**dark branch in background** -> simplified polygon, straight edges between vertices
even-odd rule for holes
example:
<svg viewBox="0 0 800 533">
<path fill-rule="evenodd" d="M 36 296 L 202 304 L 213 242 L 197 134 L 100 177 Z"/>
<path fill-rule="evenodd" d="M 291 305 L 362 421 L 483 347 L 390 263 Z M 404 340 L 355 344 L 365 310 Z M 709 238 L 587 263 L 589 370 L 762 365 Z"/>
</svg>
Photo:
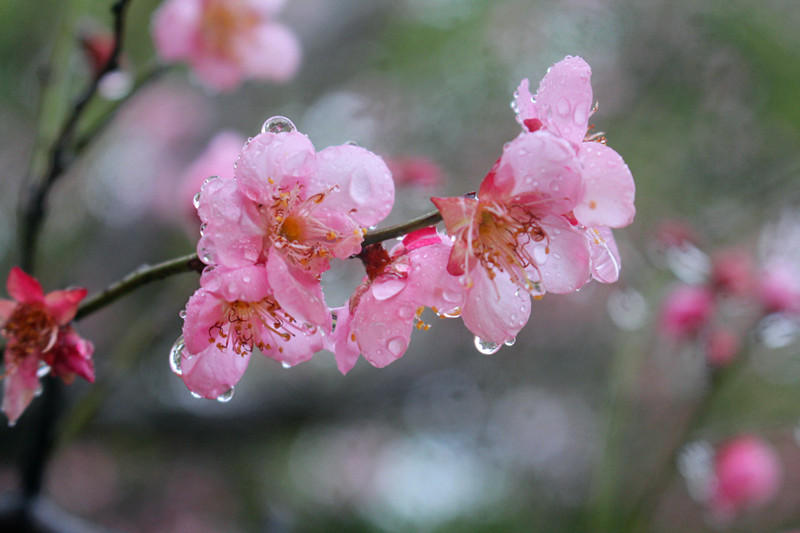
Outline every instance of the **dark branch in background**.
<svg viewBox="0 0 800 533">
<path fill-rule="evenodd" d="M 108 305 L 121 297 L 150 282 L 164 279 L 173 275 L 192 271 L 201 272 L 205 266 L 198 258 L 196 254 L 190 254 L 176 259 L 163 262 L 153 266 L 143 266 L 101 292 L 84 301 L 78 310 L 74 320 L 78 320 Z"/>
<path fill-rule="evenodd" d="M 434 211 L 425 215 L 418 217 L 407 222 L 379 230 L 371 231 L 366 234 L 362 243 L 362 249 L 370 245 L 394 238 L 400 237 L 414 231 L 434 225 L 442 221 L 442 216 L 438 211 Z"/>
<path fill-rule="evenodd" d="M 114 17 L 114 44 L 111 55 L 103 66 L 94 76 L 88 86 L 75 102 L 50 151 L 47 168 L 41 180 L 34 184 L 23 213 L 21 229 L 21 244 L 22 250 L 21 267 L 28 272 L 33 271 L 37 240 L 45 214 L 45 205 L 50 189 L 68 168 L 71 162 L 68 158 L 70 147 L 78 124 L 87 105 L 96 93 L 101 79 L 107 74 L 117 69 L 122 48 L 126 8 L 131 0 L 119 0 L 111 6 Z"/>
</svg>

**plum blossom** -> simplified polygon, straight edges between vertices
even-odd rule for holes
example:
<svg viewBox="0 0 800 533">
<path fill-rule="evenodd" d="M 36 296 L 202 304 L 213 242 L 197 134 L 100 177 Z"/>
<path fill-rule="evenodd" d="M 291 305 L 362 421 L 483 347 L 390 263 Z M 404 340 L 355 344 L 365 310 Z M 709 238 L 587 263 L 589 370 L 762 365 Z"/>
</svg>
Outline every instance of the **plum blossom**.
<svg viewBox="0 0 800 533">
<path fill-rule="evenodd" d="M 234 268 L 255 264 L 264 264 L 277 301 L 296 319 L 322 326 L 330 319 L 319 281 L 320 274 L 330 268 L 330 259 L 343 259 L 360 252 L 365 228 L 377 224 L 390 212 L 394 199 L 394 188 L 390 172 L 381 158 L 361 147 L 350 145 L 329 147 L 317 153 L 306 135 L 293 131 L 274 133 L 267 131 L 255 137 L 245 146 L 238 160 L 233 180 L 211 180 L 203 186 L 199 200 L 198 213 L 204 225 L 203 235 L 198 244 L 198 252 L 203 262 Z"/>
<path fill-rule="evenodd" d="M 418 329 L 427 329 L 428 325 L 421 321 L 421 314 L 426 306 L 443 316 L 454 316 L 459 313 L 464 300 L 463 289 L 457 278 L 447 273 L 446 268 L 452 245 L 451 241 L 436 231 L 432 226 L 409 234 L 389 253 L 379 244 L 368 246 L 360 256 L 366 267 L 367 274 L 344 307 L 337 309 L 337 325 L 327 348 L 335 354 L 339 370 L 345 374 L 353 368 L 360 352 L 373 367 L 384 367 L 402 356 L 407 349 L 415 324 Z"/>
<path fill-rule="evenodd" d="M 719 521 L 724 522 L 734 518 L 737 513 L 750 509 L 763 506 L 774 498 L 782 484 L 782 471 L 779 459 L 774 449 L 762 439 L 753 435 L 741 435 L 724 444 L 716 453 L 714 470 L 715 480 L 708 503 L 713 516 Z"/>
<path fill-rule="evenodd" d="M 283 0 L 165 0 L 154 14 L 152 32 L 157 51 L 162 59 L 169 62 L 186 61 L 203 84 L 218 91 L 235 90 L 243 80 L 254 79 L 286 82 L 297 72 L 301 57 L 301 49 L 295 34 L 284 25 L 275 21 L 275 16 L 283 4 Z"/>
<path fill-rule="evenodd" d="M 246 370 L 253 349 L 257 348 L 265 355 L 289 367 L 307 360 L 322 348 L 321 330 L 317 327 L 300 324 L 277 303 L 265 269 L 255 264 L 236 269 L 221 267 L 206 270 L 201 277 L 201 287 L 192 296 L 186 305 L 183 332 L 184 347 L 180 353 L 179 372 L 187 387 L 194 393 L 205 398 L 218 399 L 232 389 Z"/>
<path fill-rule="evenodd" d="M 69 324 L 76 314 L 80 301 L 88 294 L 84 288 L 53 291 L 46 295 L 38 281 L 15 266 L 10 272 L 7 282 L 7 290 L 13 300 L 0 300 L 0 332 L 6 341 L 4 356 L 4 392 L 2 408 L 12 426 L 32 400 L 40 386 L 39 381 L 40 370 L 45 369 L 70 384 L 77 374 L 90 382 L 94 382 L 94 370 L 91 358 L 93 347 L 91 343 L 81 338 Z"/>
<path fill-rule="evenodd" d="M 660 326 L 664 334 L 679 339 L 689 338 L 697 334 L 709 324 L 714 314 L 716 307 L 714 292 L 706 286 L 682 284 L 674 288 L 667 296 L 662 304 L 661 322 Z"/>
</svg>

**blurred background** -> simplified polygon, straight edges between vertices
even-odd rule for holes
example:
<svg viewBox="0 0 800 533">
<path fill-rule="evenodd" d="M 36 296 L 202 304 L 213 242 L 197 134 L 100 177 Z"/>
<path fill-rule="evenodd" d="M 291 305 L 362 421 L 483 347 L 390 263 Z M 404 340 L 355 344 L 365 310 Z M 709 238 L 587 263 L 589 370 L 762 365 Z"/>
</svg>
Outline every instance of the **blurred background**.
<svg viewBox="0 0 800 533">
<path fill-rule="evenodd" d="M 197 286 L 197 275 L 188 273 L 151 285 L 78 323 L 77 329 L 95 344 L 96 385 L 78 381 L 69 388 L 56 451 L 46 472 L 45 493 L 57 506 L 97 526 L 125 532 L 300 531 L 787 531 L 800 527 L 800 329 L 795 306 L 769 307 L 753 291 L 724 295 L 714 277 L 716 252 L 736 247 L 742 255 L 733 265 L 752 264 L 750 285 L 759 287 L 777 258 L 789 271 L 778 292 L 793 293 L 800 272 L 800 11 L 795 0 L 701 2 L 694 0 L 499 0 L 288 0 L 280 16 L 303 43 L 302 67 L 288 84 L 249 82 L 233 93 L 215 94 L 198 85 L 186 68 L 177 65 L 135 93 L 53 189 L 35 272 L 46 290 L 82 285 L 94 293 L 141 266 L 194 252 L 198 233 L 186 172 L 220 130 L 246 138 L 274 114 L 290 117 L 318 148 L 353 141 L 392 162 L 398 184 L 395 208 L 386 225 L 432 211 L 428 197 L 472 192 L 519 128 L 509 104 L 522 77 L 535 89 L 548 66 L 568 55 L 580 55 L 591 65 L 597 110 L 591 121 L 631 168 L 638 188 L 635 224 L 615 232 L 624 262 L 617 285 L 590 284 L 571 296 L 548 295 L 534 303 L 531 319 L 513 344 L 490 356 L 479 353 L 463 323 L 430 316 L 431 331 L 415 333 L 406 356 L 381 370 L 362 361 L 344 377 L 328 352 L 292 369 L 257 356 L 228 403 L 194 399 L 168 366 L 169 349 L 181 332 L 179 312 Z M 92 74 L 80 37 L 111 30 L 110 2 L 79 0 L 0 1 L 0 275 L 18 263 L 17 211 L 38 129 L 59 125 L 66 107 Z M 707 495 L 715 448 L 743 433 L 758 435 L 779 458 L 779 490 L 766 501 L 720 517 Z M 665 296 L 682 284 L 714 289 L 715 318 L 678 333 L 664 328 Z M 136 77 L 155 63 L 149 21 L 158 1 L 133 0 L 128 13 L 123 69 Z M 0 428 L 0 492 L 18 487 L 17 460 L 26 446 L 26 416 L 14 429 Z M 341 305 L 364 272 L 355 261 L 324 275 L 330 306 Z M 726 325 L 736 334 L 732 367 L 711 360 L 707 322 Z M 42 84 L 53 52 L 67 75 L 60 98 L 43 100 Z M 101 102 L 89 111 L 95 118 L 109 107 Z M 120 88 L 109 82 L 105 95 L 113 98 Z"/>
</svg>

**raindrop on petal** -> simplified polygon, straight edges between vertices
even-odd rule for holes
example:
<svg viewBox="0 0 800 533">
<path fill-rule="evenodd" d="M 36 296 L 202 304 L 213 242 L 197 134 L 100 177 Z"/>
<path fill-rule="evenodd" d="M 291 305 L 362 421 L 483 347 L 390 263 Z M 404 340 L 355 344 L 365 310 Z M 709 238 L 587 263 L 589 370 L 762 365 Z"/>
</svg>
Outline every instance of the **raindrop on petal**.
<svg viewBox="0 0 800 533">
<path fill-rule="evenodd" d="M 482 339 L 475 335 L 474 342 L 475 346 L 477 350 L 481 353 L 485 355 L 491 355 L 497 352 L 501 347 L 501 345 L 488 341 Z"/>
<path fill-rule="evenodd" d="M 170 367 L 173 373 L 181 377 L 182 373 L 181 364 L 183 351 L 185 348 L 185 343 L 182 334 L 173 344 L 171 348 L 169 361 Z"/>
<path fill-rule="evenodd" d="M 203 399 L 203 396 L 193 391 L 190 391 L 191 396 L 197 399 Z"/>
<path fill-rule="evenodd" d="M 222 394 L 216 398 L 217 401 L 221 403 L 225 403 L 229 401 L 233 398 L 234 393 L 234 389 L 232 386 L 230 389 Z"/>
<path fill-rule="evenodd" d="M 197 209 L 198 209 L 200 204 L 201 192 L 198 191 L 194 196 L 193 199 L 193 204 L 196 210 Z"/>
<path fill-rule="evenodd" d="M 512 337 L 508 339 L 503 343 L 507 346 L 512 346 L 515 344 L 516 340 L 516 338 L 514 337 Z"/>
<path fill-rule="evenodd" d="M 296 131 L 296 128 L 292 121 L 286 117 L 282 116 L 274 116 L 264 122 L 262 129 L 262 133 L 273 133 L 292 132 Z"/>
<path fill-rule="evenodd" d="M 37 378 L 41 378 L 45 376 L 50 372 L 51 368 L 51 367 L 44 362 L 40 360 L 39 365 L 39 366 L 37 370 Z"/>
<path fill-rule="evenodd" d="M 293 366 L 289 363 L 284 361 L 281 364 L 284 369 L 288 369 L 292 367 Z"/>
<path fill-rule="evenodd" d="M 387 348 L 391 354 L 396 357 L 400 357 L 405 351 L 407 347 L 406 341 L 401 337 L 394 337 L 387 342 Z"/>
</svg>

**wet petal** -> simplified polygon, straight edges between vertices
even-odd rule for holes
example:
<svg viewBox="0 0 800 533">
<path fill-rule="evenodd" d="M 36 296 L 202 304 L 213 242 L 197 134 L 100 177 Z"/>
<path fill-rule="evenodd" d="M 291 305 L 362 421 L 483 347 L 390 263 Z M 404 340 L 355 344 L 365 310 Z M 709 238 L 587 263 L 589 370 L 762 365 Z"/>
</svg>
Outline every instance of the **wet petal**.
<svg viewBox="0 0 800 533">
<path fill-rule="evenodd" d="M 536 268 L 531 271 L 538 272 L 542 285 L 546 292 L 552 292 L 560 294 L 570 293 L 583 286 L 589 280 L 591 273 L 588 241 L 586 237 L 582 231 L 573 227 L 562 217 L 550 217 L 542 219 L 541 224 L 548 237 L 545 241 L 529 243 L 526 247 L 529 254 L 536 262 Z"/>
<path fill-rule="evenodd" d="M 245 352 L 240 355 L 231 350 L 221 349 L 212 343 L 208 345 L 203 351 L 193 355 L 184 350 L 181 361 L 181 376 L 188 389 L 204 398 L 216 399 L 228 391 L 237 384 L 246 370 L 250 357 L 250 352 Z"/>
<path fill-rule="evenodd" d="M 463 309 L 462 318 L 467 328 L 475 335 L 483 340 L 497 344 L 501 344 L 515 337 L 529 319 L 531 308 L 530 296 L 527 291 L 521 289 L 503 272 L 497 271 L 494 279 L 490 280 L 484 268 L 475 268 L 472 274 L 473 285 L 467 296 Z"/>
<path fill-rule="evenodd" d="M 80 288 L 76 289 L 71 289 L 55 291 L 48 293 L 45 298 L 45 305 L 48 311 L 56 322 L 62 326 L 70 322 L 74 317 L 78 309 L 80 303 L 86 296 L 88 292 L 86 288 Z"/>
<path fill-rule="evenodd" d="M 568 56 L 549 68 L 547 73 L 541 81 L 535 99 L 536 117 L 552 132 L 574 143 L 582 142 L 586 133 L 592 106 L 591 67 L 580 57 Z"/>
<path fill-rule="evenodd" d="M 399 295 L 387 300 L 378 300 L 368 291 L 363 294 L 354 314 L 353 322 L 357 342 L 365 359 L 374 366 L 380 368 L 384 367 L 401 357 L 408 347 L 412 331 L 416 308 L 411 303 Z"/>
<path fill-rule="evenodd" d="M 349 302 L 342 307 L 332 310 L 337 314 L 336 326 L 333 333 L 329 338 L 329 344 L 325 348 L 334 353 L 337 367 L 342 374 L 347 374 L 355 365 L 360 354 L 360 350 L 356 342 L 351 335 L 353 334 L 353 316 L 350 312 Z"/>
<path fill-rule="evenodd" d="M 26 357 L 19 361 L 12 372 L 3 379 L 4 393 L 2 403 L 2 409 L 8 419 L 10 425 L 15 424 L 18 419 L 33 399 L 40 385 L 37 377 L 38 365 L 38 359 L 34 357 Z M 7 349 L 5 358 L 7 363 L 10 358 Z"/>
<path fill-rule="evenodd" d="M 631 172 L 619 154 L 608 146 L 595 142 L 585 142 L 580 145 L 578 157 L 581 163 L 585 188 L 583 197 L 574 210 L 575 217 L 585 226 L 605 226 L 616 228 L 627 226 L 632 222 L 635 214 L 635 186 Z"/>
<path fill-rule="evenodd" d="M 299 68 L 302 55 L 300 43 L 295 33 L 282 24 L 272 23 L 262 25 L 247 34 L 240 35 L 235 46 L 243 71 L 251 78 L 285 82 L 294 76 Z"/>
<path fill-rule="evenodd" d="M 589 241 L 591 258 L 592 278 L 603 283 L 613 283 L 618 280 L 621 267 L 621 259 L 613 234 L 609 228 L 602 227 L 598 228 L 591 228 L 586 230 Z"/>
<path fill-rule="evenodd" d="M 235 177 L 243 193 L 254 202 L 271 205 L 273 195 L 279 187 L 292 188 L 297 184 L 307 185 L 308 177 L 315 167 L 316 154 L 313 145 L 305 135 L 298 132 L 284 132 L 280 133 L 262 133 L 253 138 L 244 148 L 237 163 Z"/>
<path fill-rule="evenodd" d="M 270 250 L 266 266 L 269 280 L 276 300 L 284 310 L 297 320 L 306 322 L 323 328 L 329 332 L 331 326 L 331 315 L 325 303 L 321 285 L 317 277 L 295 268 L 290 268 L 278 251 L 274 249 Z"/>
<path fill-rule="evenodd" d="M 44 292 L 39 282 L 33 277 L 24 272 L 18 267 L 13 267 L 10 272 L 7 281 L 7 290 L 9 295 L 18 302 L 25 303 L 40 302 L 44 300 Z"/>
</svg>

